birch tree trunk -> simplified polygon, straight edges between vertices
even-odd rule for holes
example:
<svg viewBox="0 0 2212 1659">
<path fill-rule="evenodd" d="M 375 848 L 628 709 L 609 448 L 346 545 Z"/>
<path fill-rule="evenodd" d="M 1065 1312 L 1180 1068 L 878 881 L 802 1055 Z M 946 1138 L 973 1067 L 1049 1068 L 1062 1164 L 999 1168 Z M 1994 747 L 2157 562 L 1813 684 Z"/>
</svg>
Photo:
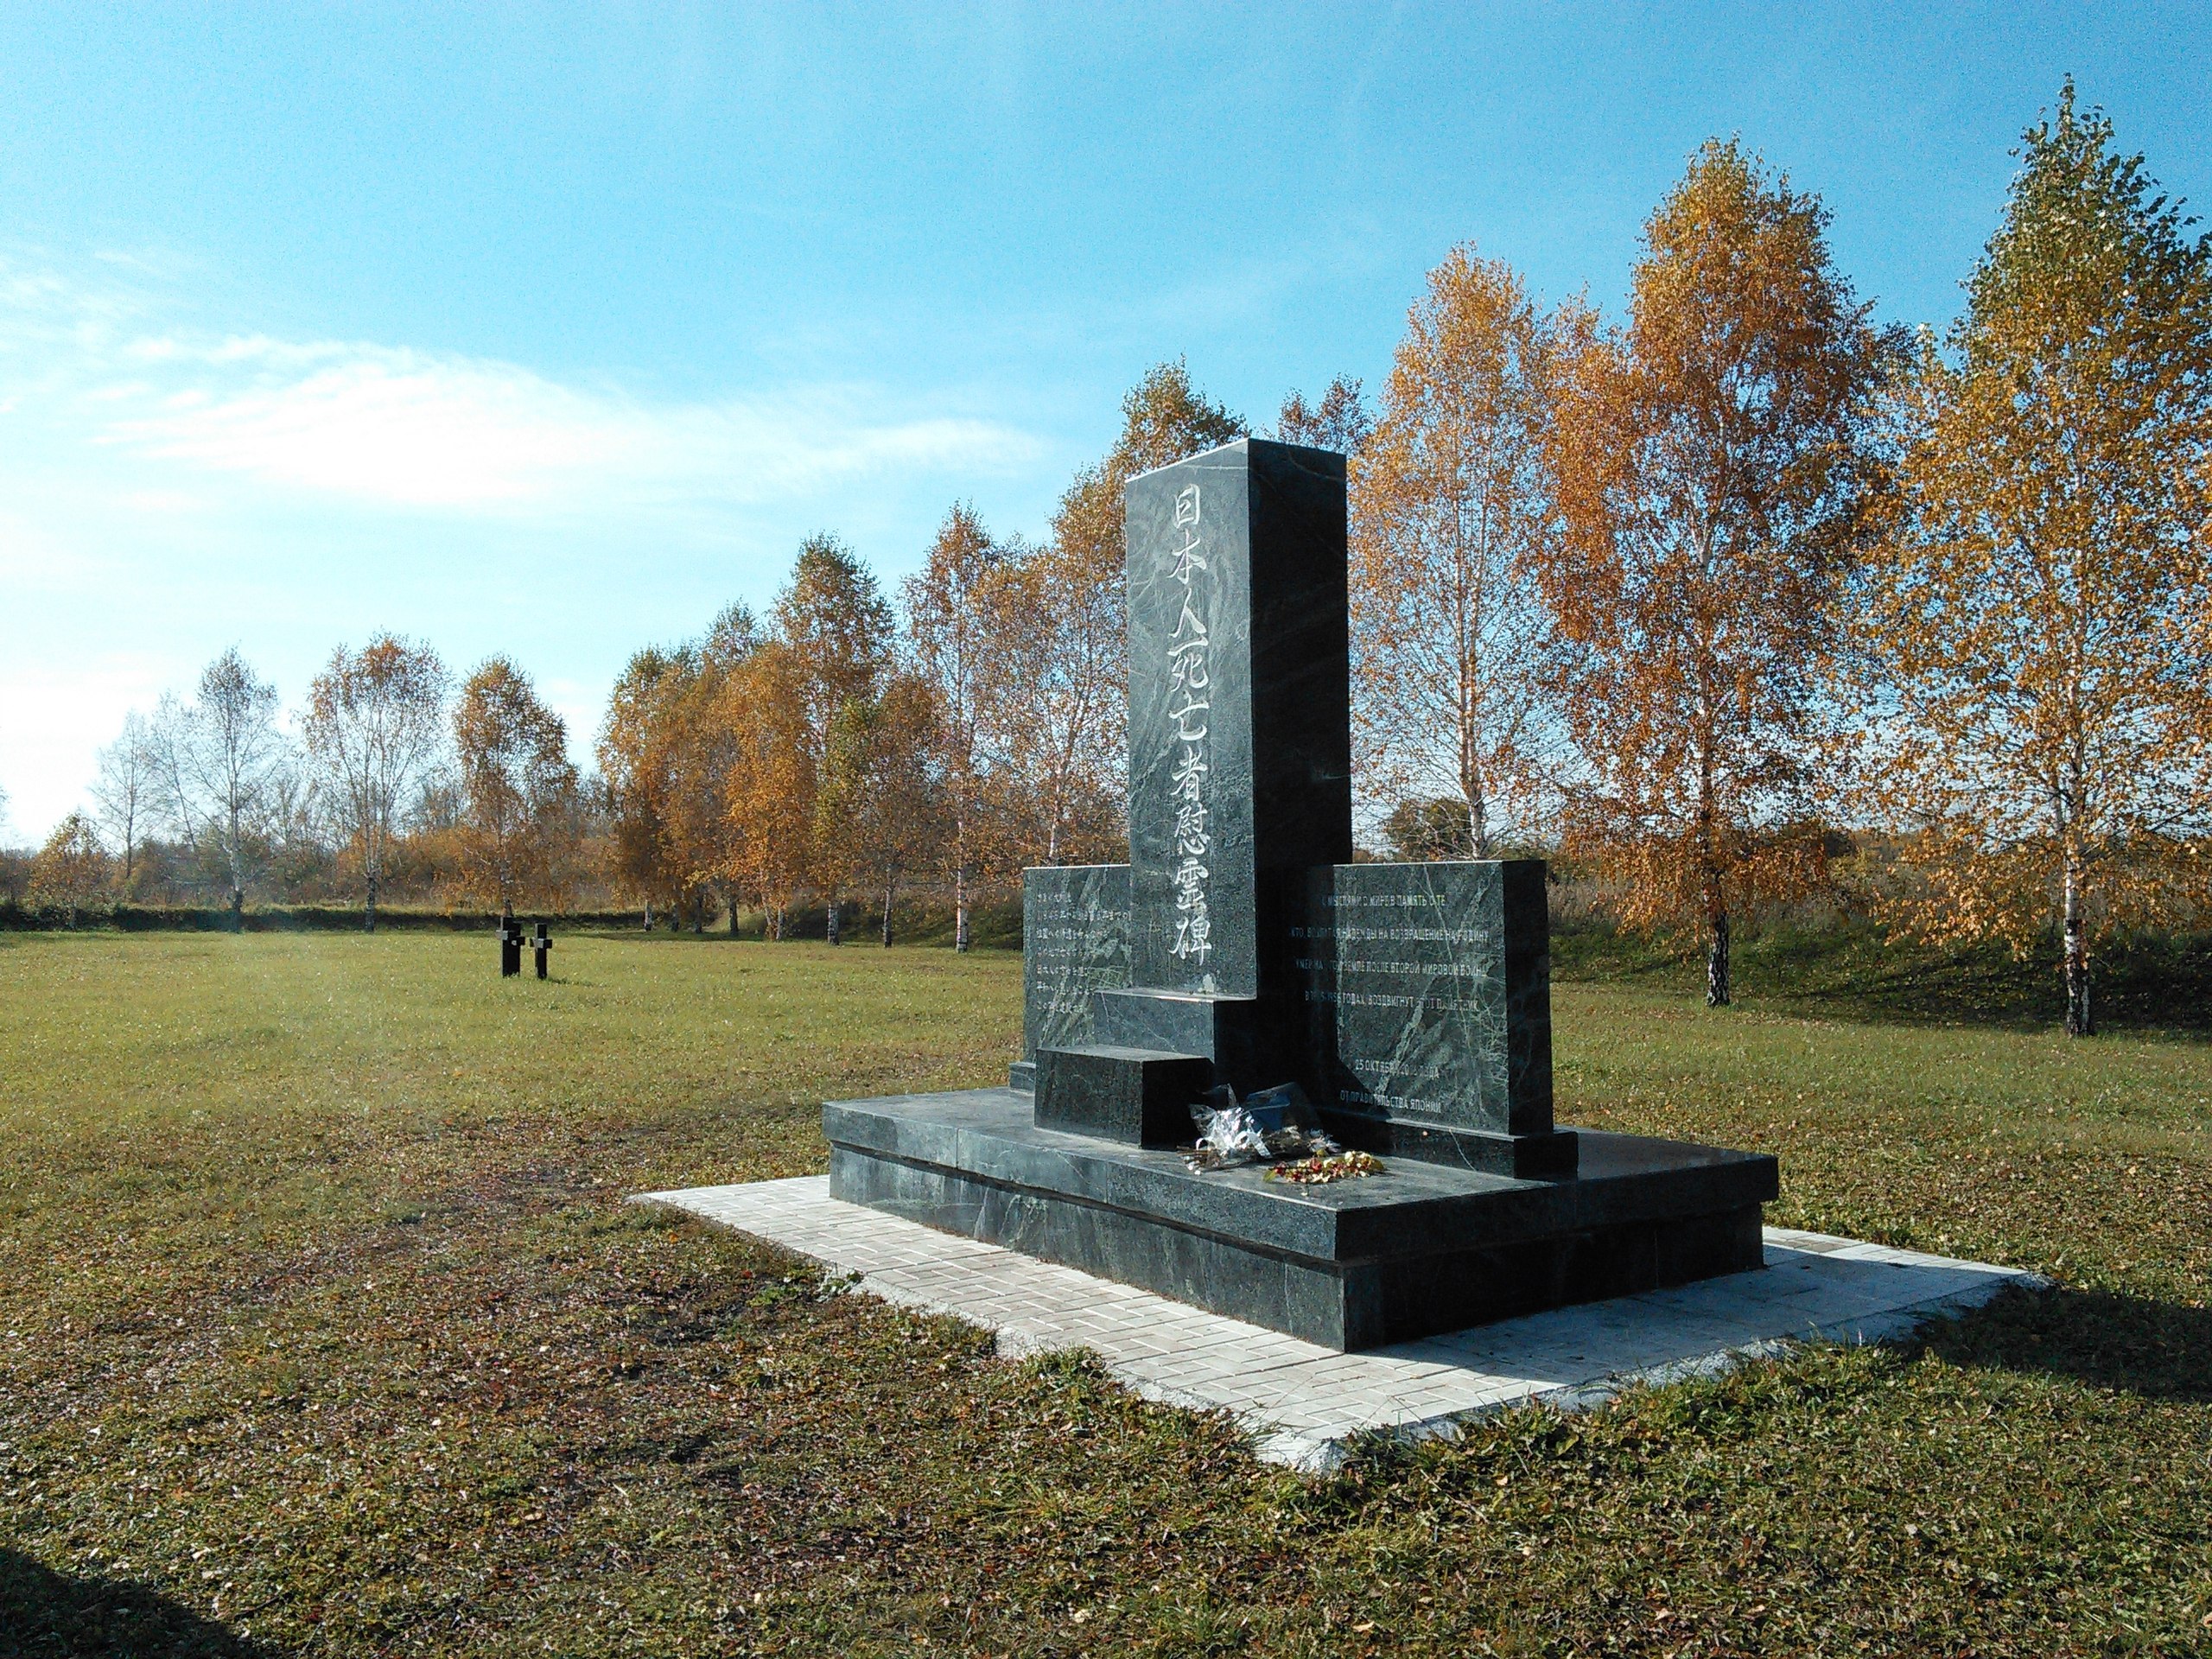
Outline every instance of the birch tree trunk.
<svg viewBox="0 0 2212 1659">
<path fill-rule="evenodd" d="M 1718 804 L 1712 749 L 1709 744 L 1704 748 L 1699 779 L 1698 830 L 1703 864 L 1701 894 L 1708 925 L 1707 1005 L 1715 1008 L 1732 1005 L 1732 926 L 1726 902 L 1717 839 Z M 1700 710 L 1710 732 L 1710 696 L 1700 696 Z"/>
<path fill-rule="evenodd" d="M 2087 1037 L 2094 1034 L 2083 906 L 2084 874 L 2080 858 L 2069 848 L 2064 861 L 2063 911 L 2064 972 L 2066 999 L 2065 1031 L 2069 1037 Z"/>
<path fill-rule="evenodd" d="M 1732 1004 L 1731 920 L 1726 910 L 1716 906 L 1710 914 L 1707 1000 L 1709 1007 L 1725 1007 Z"/>
<path fill-rule="evenodd" d="M 957 953 L 966 953 L 970 946 L 969 910 L 967 878 L 966 826 L 964 816 L 955 823 L 955 896 L 956 925 L 955 948 Z"/>
</svg>

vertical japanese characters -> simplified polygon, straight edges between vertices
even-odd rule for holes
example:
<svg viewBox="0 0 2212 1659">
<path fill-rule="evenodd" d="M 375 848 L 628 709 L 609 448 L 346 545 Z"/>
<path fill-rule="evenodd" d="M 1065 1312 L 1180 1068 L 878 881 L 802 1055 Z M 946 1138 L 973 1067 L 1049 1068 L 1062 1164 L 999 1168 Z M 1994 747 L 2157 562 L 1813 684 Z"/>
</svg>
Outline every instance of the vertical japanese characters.
<svg viewBox="0 0 2212 1659">
<path fill-rule="evenodd" d="M 1182 602 L 1169 642 L 1169 720 L 1176 757 L 1171 777 L 1175 813 L 1170 852 L 1177 915 L 1173 955 L 1203 969 L 1211 950 L 1211 916 L 1208 898 L 1210 836 L 1207 830 L 1208 721 L 1210 683 L 1207 563 L 1203 555 L 1200 486 L 1193 484 L 1177 493 L 1173 521 L 1179 543 L 1173 549 L 1170 577 L 1181 589 Z"/>
</svg>

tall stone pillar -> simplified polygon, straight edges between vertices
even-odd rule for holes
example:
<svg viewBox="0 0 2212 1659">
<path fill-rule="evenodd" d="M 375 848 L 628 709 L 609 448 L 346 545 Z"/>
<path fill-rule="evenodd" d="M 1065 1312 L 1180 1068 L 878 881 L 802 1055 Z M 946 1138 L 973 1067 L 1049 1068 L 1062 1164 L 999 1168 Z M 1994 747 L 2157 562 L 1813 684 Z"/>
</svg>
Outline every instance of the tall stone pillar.
<svg viewBox="0 0 2212 1659">
<path fill-rule="evenodd" d="M 1128 988 L 1096 994 L 1096 1040 L 1128 1048 L 1204 1056 L 1239 1090 L 1289 1080 L 1296 1067 L 1301 988 L 1287 942 L 1306 902 L 1308 872 L 1351 856 L 1344 460 L 1334 453 L 1246 439 L 1139 476 L 1127 486 L 1131 878 Z"/>
</svg>

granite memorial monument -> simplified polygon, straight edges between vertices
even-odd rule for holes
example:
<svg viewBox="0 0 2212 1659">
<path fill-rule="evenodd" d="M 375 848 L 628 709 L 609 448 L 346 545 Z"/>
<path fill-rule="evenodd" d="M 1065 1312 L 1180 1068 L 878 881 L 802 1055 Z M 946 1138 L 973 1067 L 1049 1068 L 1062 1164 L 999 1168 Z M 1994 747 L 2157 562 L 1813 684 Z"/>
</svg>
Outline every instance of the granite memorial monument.
<svg viewBox="0 0 2212 1659">
<path fill-rule="evenodd" d="M 828 1103 L 833 1194 L 1341 1349 L 1371 1347 L 1502 1317 L 1759 1267 L 1762 1205 L 1778 1191 L 1772 1157 L 1554 1125 L 1544 866 L 1535 860 L 1399 864 L 1352 861 L 1344 460 L 1334 453 L 1243 439 L 1132 480 L 1127 487 L 1130 863 L 1026 873 L 1024 1052 L 1004 1088 Z M 1192 1103 L 1225 1088 L 1238 1098 L 1294 1082 L 1336 1140 L 1384 1159 L 1382 1173 L 1316 1187 L 1272 1181 L 1262 1167 L 1194 1171 L 1174 1149 L 1193 1140 Z"/>
</svg>

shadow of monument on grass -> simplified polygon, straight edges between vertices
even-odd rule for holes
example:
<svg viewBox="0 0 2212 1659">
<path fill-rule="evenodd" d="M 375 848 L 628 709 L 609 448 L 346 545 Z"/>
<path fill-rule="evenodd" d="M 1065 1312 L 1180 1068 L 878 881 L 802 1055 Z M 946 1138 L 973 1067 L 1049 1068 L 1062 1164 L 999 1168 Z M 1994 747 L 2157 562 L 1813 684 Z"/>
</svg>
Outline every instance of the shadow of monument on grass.
<svg viewBox="0 0 2212 1659">
<path fill-rule="evenodd" d="M 2212 1310 L 2094 1290 L 2056 1289 L 2037 1293 L 2009 1292 L 1955 1321 L 1939 1321 L 1923 1332 L 1923 1347 L 1953 1364 L 2069 1377 L 2092 1386 L 2164 1402 L 2212 1402 Z"/>
<path fill-rule="evenodd" d="M 143 1586 L 60 1573 L 14 1550 L 0 1548 L 0 1655 L 29 1659 L 123 1655 L 139 1659 L 272 1659 L 278 1650 L 244 1637 Z"/>
</svg>

